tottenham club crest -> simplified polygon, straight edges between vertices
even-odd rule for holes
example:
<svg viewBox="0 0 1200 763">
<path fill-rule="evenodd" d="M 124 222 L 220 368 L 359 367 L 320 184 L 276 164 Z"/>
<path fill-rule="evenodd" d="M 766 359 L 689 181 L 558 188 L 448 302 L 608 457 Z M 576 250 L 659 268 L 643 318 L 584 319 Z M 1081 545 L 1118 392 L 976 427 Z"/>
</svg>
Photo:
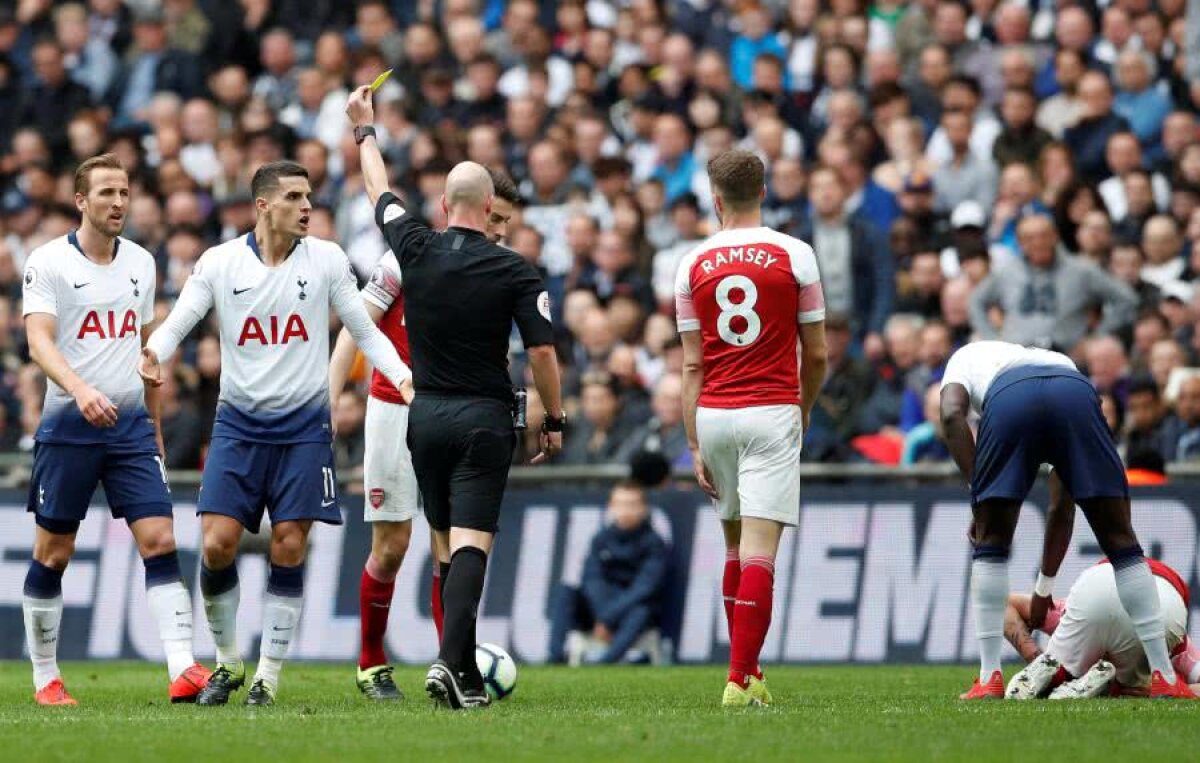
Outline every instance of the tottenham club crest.
<svg viewBox="0 0 1200 763">
<path fill-rule="evenodd" d="M 301 277 L 297 279 L 297 284 L 300 290 L 299 299 L 304 300 L 308 297 L 305 291 L 305 287 L 307 286 L 307 281 Z"/>
<path fill-rule="evenodd" d="M 133 286 L 133 294 L 135 298 L 140 296 L 139 286 L 138 288 L 139 279 L 130 278 L 130 281 Z"/>
</svg>

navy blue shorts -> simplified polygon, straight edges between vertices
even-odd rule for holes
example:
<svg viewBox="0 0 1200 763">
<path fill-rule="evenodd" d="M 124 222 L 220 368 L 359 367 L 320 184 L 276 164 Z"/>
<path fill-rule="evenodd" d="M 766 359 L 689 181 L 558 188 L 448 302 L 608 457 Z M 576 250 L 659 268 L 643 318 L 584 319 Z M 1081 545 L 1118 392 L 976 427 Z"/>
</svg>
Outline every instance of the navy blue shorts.
<svg viewBox="0 0 1200 763">
<path fill-rule="evenodd" d="M 978 433 L 971 498 L 974 504 L 990 499 L 1024 500 L 1033 484 L 1043 463 L 1052 465 L 1075 500 L 1106 497 L 1128 497 L 1128 486 L 1124 468 L 1102 413 L 1099 398 L 1089 380 L 1078 372 L 1053 366 L 1028 366 L 1012 369 L 999 375 L 988 389 Z"/>
<path fill-rule="evenodd" d="M 343 521 L 338 504 L 332 446 L 327 443 L 272 444 L 214 436 L 205 463 L 197 509 L 200 514 L 209 513 L 225 515 L 236 519 L 252 532 L 258 533 L 264 511 L 268 511 L 273 523 L 295 520 L 313 520 L 340 525 Z"/>
<path fill-rule="evenodd" d="M 39 524 L 52 532 L 72 534 L 85 517 L 97 486 L 102 484 L 112 517 L 125 519 L 129 523 L 151 516 L 172 516 L 172 505 L 162 461 L 156 452 L 104 444 L 75 445 L 38 443 L 35 447 L 27 510 L 36 514 Z"/>
</svg>

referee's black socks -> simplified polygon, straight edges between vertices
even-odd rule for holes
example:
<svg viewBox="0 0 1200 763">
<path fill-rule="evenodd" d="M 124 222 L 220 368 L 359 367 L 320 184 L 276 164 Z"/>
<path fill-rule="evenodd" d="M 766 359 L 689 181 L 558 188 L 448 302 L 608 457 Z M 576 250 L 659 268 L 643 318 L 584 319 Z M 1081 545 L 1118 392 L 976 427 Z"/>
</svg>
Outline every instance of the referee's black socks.
<svg viewBox="0 0 1200 763">
<path fill-rule="evenodd" d="M 448 573 L 442 578 L 442 588 L 444 612 L 444 629 L 439 658 L 454 670 L 471 678 L 472 682 L 480 680 L 475 658 L 477 612 L 483 590 L 488 555 L 478 547 L 464 546 L 452 555 Z"/>
<path fill-rule="evenodd" d="M 444 613 L 445 591 L 444 586 L 449 574 L 450 566 L 449 562 L 436 561 L 438 568 L 438 572 L 441 582 L 441 586 L 439 589 L 439 602 Z"/>
</svg>

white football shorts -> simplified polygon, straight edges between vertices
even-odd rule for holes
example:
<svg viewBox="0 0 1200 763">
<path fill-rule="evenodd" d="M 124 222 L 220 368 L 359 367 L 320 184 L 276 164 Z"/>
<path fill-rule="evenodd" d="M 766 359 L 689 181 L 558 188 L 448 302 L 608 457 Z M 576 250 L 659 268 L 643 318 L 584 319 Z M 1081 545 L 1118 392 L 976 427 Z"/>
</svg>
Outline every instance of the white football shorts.
<svg viewBox="0 0 1200 763">
<path fill-rule="evenodd" d="M 1085 570 L 1070 589 L 1066 609 L 1045 650 L 1057 659 L 1075 677 L 1083 676 L 1099 659 L 1108 659 L 1116 668 L 1116 679 L 1125 687 L 1144 687 L 1149 685 L 1151 675 L 1148 662 L 1131 620 L 1121 604 L 1117 591 L 1112 564 L 1098 564 Z M 1168 650 L 1173 650 L 1187 635 L 1187 611 L 1180 595 L 1171 584 L 1161 577 L 1154 576 L 1164 623 Z"/>
<path fill-rule="evenodd" d="M 801 408 L 796 405 L 772 405 L 731 409 L 699 407 L 697 411 L 697 432 L 702 457 L 711 474 L 718 493 L 717 508 L 721 520 L 732 520 L 747 517 L 772 520 L 791 527 L 798 524 L 800 508 L 800 484 L 799 469 L 802 440 Z"/>
<path fill-rule="evenodd" d="M 408 406 L 368 397 L 364 427 L 365 447 L 364 462 L 365 522 L 383 521 L 396 522 L 410 520 L 421 510 L 420 495 L 410 452 L 406 442 L 409 413 Z"/>
</svg>

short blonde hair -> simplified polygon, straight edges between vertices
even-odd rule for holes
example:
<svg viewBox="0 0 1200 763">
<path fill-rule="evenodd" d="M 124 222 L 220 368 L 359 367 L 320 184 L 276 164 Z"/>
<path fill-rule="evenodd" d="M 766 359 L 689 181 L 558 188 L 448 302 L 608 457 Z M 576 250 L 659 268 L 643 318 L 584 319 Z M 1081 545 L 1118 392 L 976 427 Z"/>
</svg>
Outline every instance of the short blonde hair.
<svg viewBox="0 0 1200 763">
<path fill-rule="evenodd" d="M 113 169 L 127 172 L 119 158 L 114 153 L 105 153 L 90 158 L 81 163 L 75 172 L 74 187 L 76 193 L 86 195 L 90 189 L 90 175 L 93 170 L 100 169 Z"/>
</svg>

